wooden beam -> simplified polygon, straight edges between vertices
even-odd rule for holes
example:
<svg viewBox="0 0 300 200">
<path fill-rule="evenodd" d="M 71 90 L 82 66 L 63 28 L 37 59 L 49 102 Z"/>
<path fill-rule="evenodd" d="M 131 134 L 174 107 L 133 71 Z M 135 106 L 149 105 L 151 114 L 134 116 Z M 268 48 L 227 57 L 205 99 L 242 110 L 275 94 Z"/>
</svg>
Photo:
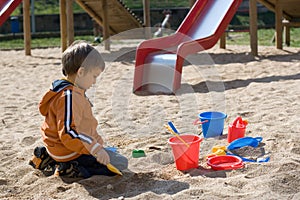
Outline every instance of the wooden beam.
<svg viewBox="0 0 300 200">
<path fill-rule="evenodd" d="M 103 25 L 104 23 L 103 30 L 103 35 L 105 50 L 111 51 L 110 50 L 110 42 L 109 27 L 108 10 L 108 4 L 107 0 L 103 0 L 102 8 L 103 14 Z"/>
<path fill-rule="evenodd" d="M 290 27 L 300 27 L 300 22 L 295 22 L 289 21 L 288 24 Z M 284 26 L 285 24 L 284 23 L 286 22 L 283 22 Z"/>
<path fill-rule="evenodd" d="M 276 12 L 275 7 L 276 6 L 268 1 L 264 0 L 256 0 L 263 5 L 268 9 L 274 12 L 274 13 Z M 285 18 L 289 20 L 292 19 L 292 16 L 288 15 L 287 13 L 283 12 L 284 19 Z"/>
<path fill-rule="evenodd" d="M 249 3 L 249 11 L 250 29 L 250 41 L 251 53 L 253 56 L 257 56 L 258 54 L 258 45 L 257 40 L 258 42 L 257 33 L 257 1 L 255 0 L 250 0 Z"/>
<path fill-rule="evenodd" d="M 67 22 L 67 30 L 68 46 L 70 46 L 74 41 L 74 24 L 73 7 L 73 0 L 67 0 L 66 3 Z"/>
<path fill-rule="evenodd" d="M 137 27 L 141 27 L 141 25 L 139 21 L 132 15 L 133 14 L 129 12 L 129 9 L 127 9 L 127 12 L 122 13 L 128 16 L 128 17 L 133 19 L 132 21 Z M 118 6 L 121 10 L 123 7 L 123 6 L 120 2 L 119 0 L 109 0 L 109 2 L 113 3 L 111 2 L 115 2 L 112 4 L 115 6 Z"/>
<path fill-rule="evenodd" d="M 80 0 L 76 0 L 76 3 L 86 12 L 102 27 L 104 27 L 104 25 L 103 18 L 95 13 L 92 9 Z M 117 34 L 117 31 L 115 30 L 110 26 L 109 27 L 110 33 L 115 34 Z M 99 3 L 98 0 L 97 3 Z"/>
<path fill-rule="evenodd" d="M 25 51 L 25 55 L 31 55 L 31 36 L 30 19 L 30 0 L 23 0 L 23 18 L 24 36 L 24 41 Z"/>
<path fill-rule="evenodd" d="M 104 26 L 103 23 L 103 21 L 99 15 L 98 15 L 94 12 L 85 4 L 80 0 L 76 0 L 76 3 L 91 16 L 100 26 Z"/>
<path fill-rule="evenodd" d="M 146 39 L 150 39 L 151 37 L 151 30 L 150 26 L 151 28 L 150 7 L 150 1 L 148 0 L 143 0 L 143 10 L 144 26 L 146 27 L 145 30 L 145 37 Z"/>
<path fill-rule="evenodd" d="M 61 49 L 63 53 L 66 50 L 67 46 L 67 22 L 66 5 L 66 0 L 60 0 L 60 26 L 61 42 Z"/>
<path fill-rule="evenodd" d="M 278 49 L 282 49 L 283 47 L 282 48 L 283 39 L 282 34 L 283 28 L 282 23 L 283 17 L 283 13 L 281 5 L 279 0 L 276 0 L 275 9 L 275 21 L 276 37 L 276 48 Z"/>
</svg>

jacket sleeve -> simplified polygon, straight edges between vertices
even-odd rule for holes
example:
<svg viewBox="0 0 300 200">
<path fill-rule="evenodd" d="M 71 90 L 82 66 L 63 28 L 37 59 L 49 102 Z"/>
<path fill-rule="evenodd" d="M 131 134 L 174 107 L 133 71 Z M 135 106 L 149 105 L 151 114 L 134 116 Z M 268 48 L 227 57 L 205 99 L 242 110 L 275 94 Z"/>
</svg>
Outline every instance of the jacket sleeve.
<svg viewBox="0 0 300 200">
<path fill-rule="evenodd" d="M 57 105 L 58 108 L 57 113 L 57 125 L 59 137 L 64 146 L 70 150 L 76 152 L 80 154 L 90 154 L 95 155 L 95 153 L 99 151 L 103 146 L 103 142 L 101 138 L 96 131 L 96 127 L 91 127 L 88 129 L 84 129 L 85 132 L 82 132 L 80 127 L 84 117 L 84 113 L 88 109 L 92 109 L 89 107 L 87 108 L 86 106 L 84 97 L 78 95 L 74 95 L 72 90 L 66 90 L 64 95 L 58 100 Z"/>
</svg>

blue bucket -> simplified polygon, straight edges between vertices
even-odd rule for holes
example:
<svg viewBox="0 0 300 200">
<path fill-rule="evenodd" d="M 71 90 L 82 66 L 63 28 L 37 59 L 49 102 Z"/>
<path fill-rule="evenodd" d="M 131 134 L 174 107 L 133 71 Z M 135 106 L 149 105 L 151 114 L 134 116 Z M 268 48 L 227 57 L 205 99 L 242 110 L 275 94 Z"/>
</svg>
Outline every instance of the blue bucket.
<svg viewBox="0 0 300 200">
<path fill-rule="evenodd" d="M 199 114 L 199 118 L 201 122 L 202 126 L 202 131 L 205 138 L 214 137 L 222 135 L 224 127 L 224 122 L 227 116 L 225 113 L 221 112 L 204 112 Z"/>
</svg>

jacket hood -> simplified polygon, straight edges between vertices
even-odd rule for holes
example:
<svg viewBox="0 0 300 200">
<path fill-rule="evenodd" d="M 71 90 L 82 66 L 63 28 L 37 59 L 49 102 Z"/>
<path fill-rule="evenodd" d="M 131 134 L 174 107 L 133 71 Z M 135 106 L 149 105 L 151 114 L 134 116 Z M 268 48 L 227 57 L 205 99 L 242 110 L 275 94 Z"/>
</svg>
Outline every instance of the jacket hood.
<svg viewBox="0 0 300 200">
<path fill-rule="evenodd" d="M 52 88 L 47 92 L 46 93 L 43 97 L 39 105 L 39 110 L 42 115 L 45 116 L 48 114 L 49 107 L 52 100 L 56 95 L 67 87 L 69 86 L 73 86 L 74 85 L 70 82 L 66 80 L 57 80 L 52 83 Z"/>
</svg>

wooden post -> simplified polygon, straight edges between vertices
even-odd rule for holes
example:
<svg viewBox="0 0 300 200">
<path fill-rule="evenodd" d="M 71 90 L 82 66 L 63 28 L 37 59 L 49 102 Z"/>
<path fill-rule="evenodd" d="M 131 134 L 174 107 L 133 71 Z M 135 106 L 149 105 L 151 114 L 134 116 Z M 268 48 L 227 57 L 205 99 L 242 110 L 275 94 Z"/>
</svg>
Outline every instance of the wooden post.
<svg viewBox="0 0 300 200">
<path fill-rule="evenodd" d="M 255 0 L 250 0 L 249 3 L 249 11 L 250 29 L 250 39 L 251 53 L 253 56 L 257 56 L 258 54 L 258 46 L 257 39 L 258 41 L 257 34 L 257 1 Z"/>
<path fill-rule="evenodd" d="M 108 10 L 108 5 L 107 0 L 103 0 L 103 5 L 102 3 L 103 9 L 102 7 L 103 13 L 103 35 L 105 50 L 111 51 L 110 50 L 110 40 L 109 27 Z"/>
<path fill-rule="evenodd" d="M 67 46 L 67 22 L 66 5 L 66 0 L 60 0 L 60 25 L 61 41 L 61 47 L 63 53 L 66 50 Z"/>
<path fill-rule="evenodd" d="M 291 24 L 287 23 L 284 25 L 285 39 L 285 44 L 288 46 L 290 46 L 290 25 Z"/>
<path fill-rule="evenodd" d="M 226 32 L 224 32 L 220 38 L 220 48 L 225 49 L 226 49 Z"/>
<path fill-rule="evenodd" d="M 145 37 L 146 39 L 150 39 L 151 37 L 151 30 L 150 26 L 151 28 L 150 12 L 150 1 L 148 0 L 143 0 L 143 12 L 144 26 L 146 27 L 145 30 Z"/>
<path fill-rule="evenodd" d="M 283 28 L 282 27 L 283 13 L 281 5 L 279 0 L 276 0 L 275 7 L 275 13 L 276 21 L 275 19 L 276 27 L 275 25 L 276 29 L 276 48 L 278 49 L 282 49 L 282 44 L 283 40 L 282 35 Z"/>
<path fill-rule="evenodd" d="M 68 46 L 70 46 L 74 41 L 74 25 L 73 8 L 73 0 L 67 0 L 66 3 L 67 22 L 67 30 Z"/>
<path fill-rule="evenodd" d="M 31 36 L 30 19 L 30 0 L 23 0 L 23 17 L 24 41 L 25 51 L 25 55 L 31 55 Z"/>
</svg>

